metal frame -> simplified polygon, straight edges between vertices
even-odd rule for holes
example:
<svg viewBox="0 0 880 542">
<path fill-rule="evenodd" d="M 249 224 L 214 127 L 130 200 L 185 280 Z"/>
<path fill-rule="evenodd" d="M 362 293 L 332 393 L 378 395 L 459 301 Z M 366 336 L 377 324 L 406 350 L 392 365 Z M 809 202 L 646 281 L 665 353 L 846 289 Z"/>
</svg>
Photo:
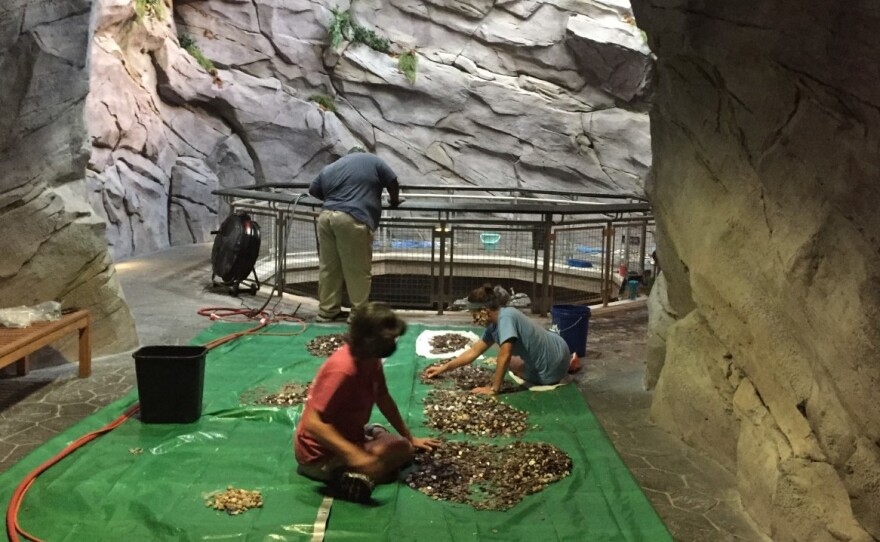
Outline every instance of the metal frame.
<svg viewBox="0 0 880 542">
<path fill-rule="evenodd" d="M 614 258 L 619 257 L 615 232 L 622 228 L 638 228 L 639 238 L 637 269 L 644 276 L 649 232 L 653 236 L 654 224 L 649 203 L 638 197 L 516 189 L 497 189 L 401 186 L 401 191 L 406 200 L 400 207 L 383 209 L 374 250 L 374 275 L 377 267 L 422 275 L 430 279 L 429 303 L 440 315 L 454 302 L 453 280 L 467 275 L 466 269 L 506 268 L 531 270 L 532 311 L 542 315 L 548 312 L 561 288 L 560 282 L 565 276 L 569 283 L 581 276 L 587 281 L 582 289 L 584 295 L 574 298 L 573 302 L 587 302 L 598 295 L 606 305 L 617 296 L 613 288 L 627 278 L 613 274 Z M 317 283 L 317 235 L 312 239 L 307 230 L 314 228 L 322 203 L 305 194 L 305 184 L 272 184 L 214 191 L 225 200 L 233 211 L 242 210 L 271 220 L 274 233 L 265 257 L 275 260 L 271 273 L 264 269 L 260 280 L 275 287 L 279 293 L 293 287 L 289 279 L 298 284 Z M 559 260 L 558 236 L 568 236 L 601 230 L 602 248 L 597 270 L 577 269 Z M 494 232 L 509 232 L 518 243 L 505 246 L 504 251 L 478 254 L 468 236 L 488 229 Z M 412 250 L 395 241 L 395 232 L 430 230 Z M 619 249 L 628 266 L 633 262 L 628 244 Z M 589 282 L 598 283 L 598 294 L 588 286 Z M 424 273 L 418 273 L 419 263 L 423 264 Z M 529 241 L 520 239 L 528 231 Z"/>
</svg>

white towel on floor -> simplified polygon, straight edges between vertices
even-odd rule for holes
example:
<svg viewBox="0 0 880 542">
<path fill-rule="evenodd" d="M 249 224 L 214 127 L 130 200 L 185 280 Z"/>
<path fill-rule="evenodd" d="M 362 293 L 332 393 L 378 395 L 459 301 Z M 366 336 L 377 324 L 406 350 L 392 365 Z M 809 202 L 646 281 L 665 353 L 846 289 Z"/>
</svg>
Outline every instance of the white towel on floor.
<svg viewBox="0 0 880 542">
<path fill-rule="evenodd" d="M 416 338 L 416 354 L 429 359 L 450 359 L 455 357 L 466 351 L 470 347 L 468 346 L 453 352 L 438 354 L 433 353 L 433 348 L 430 341 L 437 336 L 447 334 L 455 334 L 462 335 L 470 339 L 470 345 L 480 339 L 475 333 L 469 331 L 451 330 L 425 330 Z"/>
<path fill-rule="evenodd" d="M 527 383 L 512 372 L 508 370 L 508 376 L 512 378 L 518 385 L 524 385 L 531 391 L 538 392 L 549 391 L 568 384 L 573 381 L 572 375 L 566 375 L 559 383 L 552 385 L 532 385 Z"/>
</svg>

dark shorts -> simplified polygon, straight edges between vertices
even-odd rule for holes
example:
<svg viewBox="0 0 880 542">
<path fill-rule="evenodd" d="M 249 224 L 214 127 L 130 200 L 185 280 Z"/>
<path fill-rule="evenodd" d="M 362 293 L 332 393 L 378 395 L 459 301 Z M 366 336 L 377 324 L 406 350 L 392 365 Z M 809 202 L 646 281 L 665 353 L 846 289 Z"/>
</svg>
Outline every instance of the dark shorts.
<svg viewBox="0 0 880 542">
<path fill-rule="evenodd" d="M 300 463 L 297 468 L 297 472 L 301 475 L 317 481 L 328 482 L 333 478 L 334 473 L 346 466 L 341 457 L 334 456 L 329 458 L 308 463 Z"/>
</svg>

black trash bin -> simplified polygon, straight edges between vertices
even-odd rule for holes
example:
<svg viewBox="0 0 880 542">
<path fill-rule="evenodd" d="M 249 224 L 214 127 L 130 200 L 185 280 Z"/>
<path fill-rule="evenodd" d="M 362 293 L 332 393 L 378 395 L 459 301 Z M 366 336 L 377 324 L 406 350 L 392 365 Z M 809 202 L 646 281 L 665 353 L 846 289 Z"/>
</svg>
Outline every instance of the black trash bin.
<svg viewBox="0 0 880 542">
<path fill-rule="evenodd" d="M 195 421 L 201 416 L 203 392 L 205 359 L 208 350 L 201 346 L 146 346 L 137 350 L 134 354 L 137 384 L 140 406 L 140 420 L 145 423 L 190 423 Z"/>
</svg>

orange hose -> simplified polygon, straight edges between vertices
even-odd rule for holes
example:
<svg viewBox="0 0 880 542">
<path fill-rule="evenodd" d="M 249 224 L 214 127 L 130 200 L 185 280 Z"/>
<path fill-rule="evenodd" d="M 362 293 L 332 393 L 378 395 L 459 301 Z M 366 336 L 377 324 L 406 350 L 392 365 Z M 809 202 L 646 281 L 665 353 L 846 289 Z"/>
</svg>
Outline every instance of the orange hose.
<svg viewBox="0 0 880 542">
<path fill-rule="evenodd" d="M 139 403 L 135 403 L 116 419 L 98 430 L 86 434 L 71 443 L 60 452 L 29 473 L 19 484 L 11 497 L 6 516 L 6 526 L 8 535 L 11 542 L 21 542 L 20 535 L 34 542 L 44 542 L 24 530 L 18 524 L 18 514 L 25 495 L 37 477 L 77 449 L 100 436 L 116 428 L 137 412 L 140 407 Z M 259 323 L 255 327 L 221 337 L 203 345 L 209 350 L 243 336 L 252 334 L 274 322 L 285 320 L 298 322 L 304 326 L 301 331 L 288 335 L 296 335 L 305 331 L 305 321 L 290 315 L 279 314 L 275 315 L 258 310 L 215 307 L 199 309 L 198 314 L 208 317 L 214 320 L 224 320 L 231 316 L 240 316 L 244 317 L 243 321 L 249 321 L 259 316 Z"/>
<path fill-rule="evenodd" d="M 80 447 L 101 435 L 115 429 L 140 409 L 139 403 L 135 403 L 116 419 L 98 430 L 88 433 L 72 442 L 60 452 L 29 473 L 19 484 L 13 494 L 6 515 L 6 526 L 9 537 L 12 542 L 20 542 L 19 534 L 34 542 L 42 542 L 41 540 L 25 531 L 19 526 L 17 516 L 25 494 L 37 477 Z"/>
</svg>

